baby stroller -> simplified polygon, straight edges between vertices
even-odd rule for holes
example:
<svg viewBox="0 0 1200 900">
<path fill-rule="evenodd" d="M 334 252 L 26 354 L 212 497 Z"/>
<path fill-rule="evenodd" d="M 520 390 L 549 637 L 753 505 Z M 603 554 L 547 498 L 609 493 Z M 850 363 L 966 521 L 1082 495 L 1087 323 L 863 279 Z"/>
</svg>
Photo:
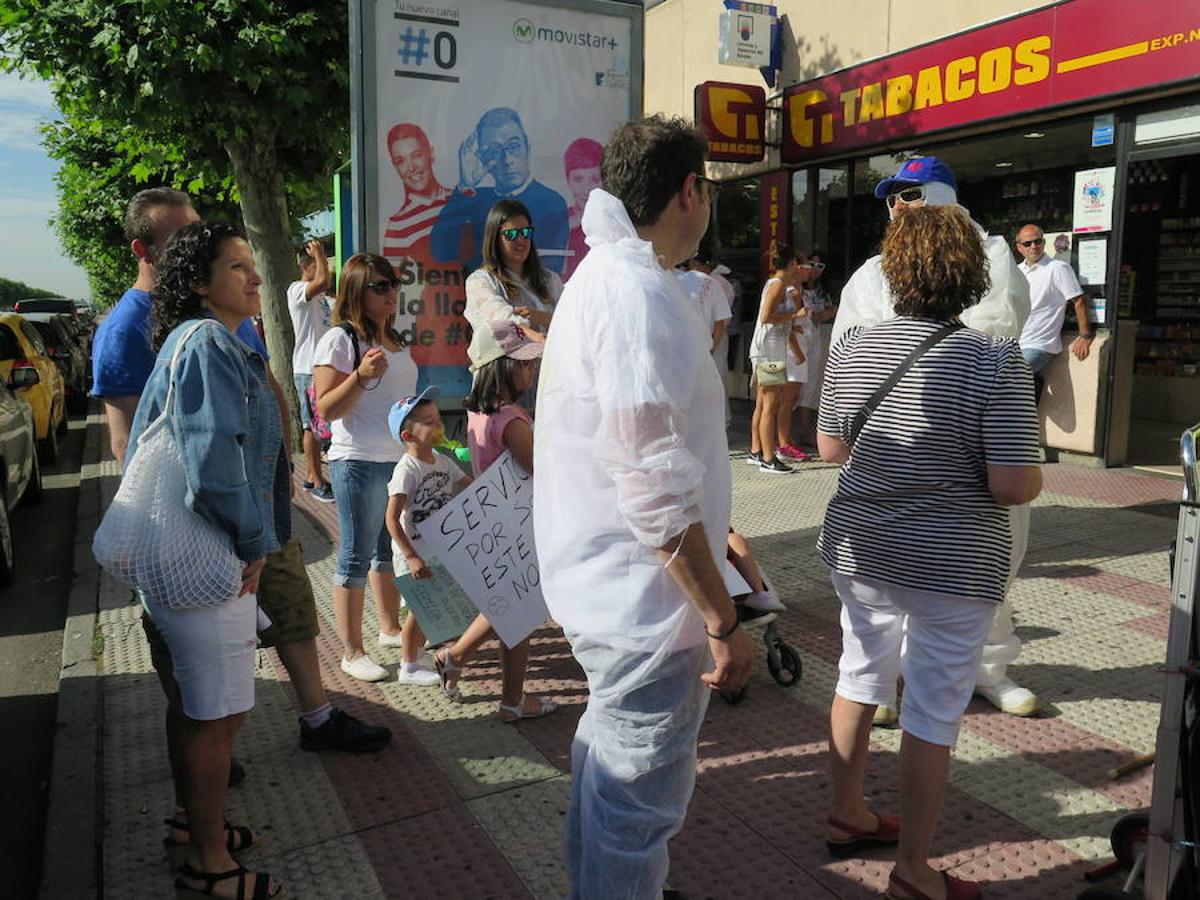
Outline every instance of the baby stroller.
<svg viewBox="0 0 1200 900">
<path fill-rule="evenodd" d="M 1200 723 L 1197 719 L 1200 694 L 1200 630 L 1197 626 L 1195 598 L 1200 581 L 1200 468 L 1197 458 L 1200 426 L 1182 434 L 1181 459 L 1185 482 L 1176 541 L 1172 549 L 1172 606 L 1164 673 L 1165 685 L 1154 757 L 1155 766 L 1150 810 L 1124 815 L 1111 830 L 1111 843 L 1117 861 L 1088 874 L 1105 873 L 1115 868 L 1129 869 L 1123 887 L 1090 886 L 1078 895 L 1078 900 L 1180 900 L 1200 896 L 1200 768 Z"/>
<path fill-rule="evenodd" d="M 731 563 L 727 562 L 726 580 L 737 606 L 739 621 L 742 627 L 755 639 L 761 638 L 766 648 L 766 659 L 768 670 L 777 683 L 786 687 L 793 687 L 799 683 L 802 675 L 802 663 L 798 650 L 783 639 L 775 625 L 780 612 L 774 610 L 766 611 L 753 608 L 740 601 L 746 597 L 749 586 L 734 569 Z M 727 703 L 736 704 L 745 699 L 749 687 L 745 686 L 734 691 L 722 691 L 721 696 Z M 764 572 L 761 576 L 767 590 L 774 594 L 774 587 Z"/>
</svg>

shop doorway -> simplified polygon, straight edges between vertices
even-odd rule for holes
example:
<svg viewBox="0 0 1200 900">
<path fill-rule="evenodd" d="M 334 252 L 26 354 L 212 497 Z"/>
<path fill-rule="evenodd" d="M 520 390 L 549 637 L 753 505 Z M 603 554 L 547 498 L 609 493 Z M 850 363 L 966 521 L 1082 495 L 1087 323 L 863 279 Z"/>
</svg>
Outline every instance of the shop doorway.
<svg viewBox="0 0 1200 900">
<path fill-rule="evenodd" d="M 1200 421 L 1200 145 L 1131 153 L 1127 177 L 1124 230 L 1118 297 L 1118 319 L 1136 324 L 1127 455 L 1127 464 L 1172 473 L 1179 472 L 1179 442 L 1182 431 Z"/>
</svg>

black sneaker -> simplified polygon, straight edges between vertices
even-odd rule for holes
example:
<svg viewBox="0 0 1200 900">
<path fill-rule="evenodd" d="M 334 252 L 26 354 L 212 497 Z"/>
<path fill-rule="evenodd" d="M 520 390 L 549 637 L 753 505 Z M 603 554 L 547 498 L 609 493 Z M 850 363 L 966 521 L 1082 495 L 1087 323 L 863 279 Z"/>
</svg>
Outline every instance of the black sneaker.
<svg viewBox="0 0 1200 900">
<path fill-rule="evenodd" d="M 794 472 L 792 468 L 784 463 L 777 457 L 769 461 L 763 461 L 760 465 L 760 471 L 778 474 L 790 474 Z"/>
<path fill-rule="evenodd" d="M 761 465 L 763 461 L 762 453 L 750 451 L 745 459 L 746 463 L 754 465 Z"/>
<path fill-rule="evenodd" d="M 318 728 L 312 728 L 300 718 L 301 733 L 300 746 L 305 751 L 337 750 L 355 753 L 367 753 L 379 751 L 388 744 L 393 736 L 391 730 L 385 727 L 368 725 L 338 708 L 334 708 L 328 720 Z"/>
</svg>

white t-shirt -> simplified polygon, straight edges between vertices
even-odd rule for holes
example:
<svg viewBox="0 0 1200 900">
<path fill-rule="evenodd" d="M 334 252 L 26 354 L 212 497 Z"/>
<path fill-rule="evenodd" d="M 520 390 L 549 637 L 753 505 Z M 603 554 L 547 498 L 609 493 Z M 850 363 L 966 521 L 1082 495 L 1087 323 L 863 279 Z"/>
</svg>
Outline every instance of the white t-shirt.
<svg viewBox="0 0 1200 900">
<path fill-rule="evenodd" d="M 686 295 L 696 302 L 707 331 L 711 335 L 717 322 L 729 320 L 732 314 L 725 293 L 711 276 L 699 271 L 684 271 L 676 270 L 676 278 Z"/>
<path fill-rule="evenodd" d="M 1044 256 L 1031 266 L 1024 262 L 1018 267 L 1029 283 L 1031 311 L 1020 336 L 1019 343 L 1022 349 L 1032 349 L 1054 354 L 1062 351 L 1061 332 L 1068 302 L 1081 295 L 1083 291 L 1074 271 L 1066 262 Z"/>
<path fill-rule="evenodd" d="M 331 306 L 329 298 L 322 292 L 310 300 L 306 296 L 306 282 L 297 281 L 288 286 L 287 301 L 293 328 L 295 343 L 293 357 L 293 373 L 311 375 L 314 355 L 319 341 L 330 328 Z"/>
<path fill-rule="evenodd" d="M 705 643 L 702 618 L 666 569 L 656 549 L 694 523 L 702 521 L 714 561 L 723 561 L 731 511 L 731 473 L 724 424 L 724 388 L 709 351 L 711 337 L 672 273 L 661 268 L 652 245 L 639 237 L 621 201 L 601 189 L 592 190 L 581 221 L 590 249 L 573 274 L 558 305 L 540 368 L 534 455 L 534 529 L 544 595 L 551 614 L 570 637 L 581 635 L 611 647 L 640 652 L 669 652 Z"/>
<path fill-rule="evenodd" d="M 404 495 L 406 499 L 400 518 L 400 526 L 411 541 L 419 538 L 420 523 L 441 508 L 455 493 L 454 486 L 465 477 L 464 472 L 447 455 L 434 451 L 434 462 L 429 465 L 407 451 L 397 463 L 387 487 L 389 496 Z M 393 566 L 396 574 L 407 574 L 410 570 L 402 548 L 393 540 Z"/>
<path fill-rule="evenodd" d="M 395 352 L 385 350 L 389 366 L 377 385 L 368 381 L 369 390 L 359 391 L 358 400 L 346 415 L 330 423 L 332 440 L 328 455 L 329 460 L 353 460 L 377 462 L 395 462 L 405 453 L 405 446 L 393 439 L 388 428 L 388 412 L 395 402 L 416 393 L 417 368 L 406 348 Z M 319 341 L 313 359 L 313 366 L 327 365 L 354 378 L 354 353 L 352 339 L 341 327 L 331 328 Z M 375 345 L 360 339 L 359 344 L 362 356 Z"/>
</svg>

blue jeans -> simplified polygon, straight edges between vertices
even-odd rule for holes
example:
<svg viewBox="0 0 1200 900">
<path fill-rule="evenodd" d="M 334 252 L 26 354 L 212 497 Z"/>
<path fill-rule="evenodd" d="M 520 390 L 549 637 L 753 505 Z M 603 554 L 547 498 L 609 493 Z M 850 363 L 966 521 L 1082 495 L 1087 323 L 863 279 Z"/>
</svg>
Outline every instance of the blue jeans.
<svg viewBox="0 0 1200 900">
<path fill-rule="evenodd" d="M 354 460 L 335 460 L 330 463 L 331 479 L 337 501 L 339 545 L 333 581 L 335 585 L 355 589 L 365 587 L 368 570 L 391 573 L 393 569 L 391 540 L 385 522 L 388 499 L 387 486 L 395 467 L 393 462 L 373 462 Z"/>
<path fill-rule="evenodd" d="M 1052 353 L 1037 349 L 1031 348 L 1022 348 L 1021 353 L 1031 370 L 1035 375 L 1039 373 L 1055 359 L 1058 354 Z"/>
</svg>

